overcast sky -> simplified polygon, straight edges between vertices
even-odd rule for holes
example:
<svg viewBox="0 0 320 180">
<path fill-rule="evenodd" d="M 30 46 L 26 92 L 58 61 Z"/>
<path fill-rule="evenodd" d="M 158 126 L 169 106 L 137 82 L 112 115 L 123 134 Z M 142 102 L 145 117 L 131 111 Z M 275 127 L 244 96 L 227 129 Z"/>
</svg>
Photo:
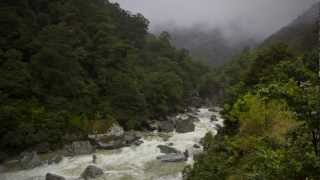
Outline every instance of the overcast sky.
<svg viewBox="0 0 320 180">
<path fill-rule="evenodd" d="M 245 30 L 258 36 L 265 37 L 278 30 L 290 22 L 310 7 L 311 5 L 320 0 L 111 0 L 114 2 L 118 2 L 121 6 L 121 7 L 134 13 L 141 13 L 151 22 L 150 27 L 151 31 L 160 26 L 170 28 L 174 25 L 177 26 L 188 27 L 196 25 L 212 28 L 221 27 L 233 27 L 235 26 L 243 28 Z"/>
</svg>

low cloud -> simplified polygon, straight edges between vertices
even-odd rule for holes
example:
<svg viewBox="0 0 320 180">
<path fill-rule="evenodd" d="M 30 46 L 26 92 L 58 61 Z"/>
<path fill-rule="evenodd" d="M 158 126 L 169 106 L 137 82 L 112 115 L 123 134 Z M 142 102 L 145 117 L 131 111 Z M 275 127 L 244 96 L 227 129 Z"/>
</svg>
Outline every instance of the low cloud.
<svg viewBox="0 0 320 180">
<path fill-rule="evenodd" d="M 282 27 L 289 23 L 299 15 L 309 8 L 313 4 L 319 0 L 197 0 L 199 1 L 192 0 L 111 0 L 118 3 L 122 6 L 121 7 L 134 13 L 141 13 L 151 22 L 150 27 L 151 31 L 156 31 L 160 28 L 163 30 L 167 29 L 169 30 L 174 27 L 186 28 L 191 27 L 198 26 L 204 29 L 216 29 L 214 28 L 224 29 L 231 32 L 239 30 L 244 31 L 257 37 L 263 38 L 268 36 Z"/>
</svg>

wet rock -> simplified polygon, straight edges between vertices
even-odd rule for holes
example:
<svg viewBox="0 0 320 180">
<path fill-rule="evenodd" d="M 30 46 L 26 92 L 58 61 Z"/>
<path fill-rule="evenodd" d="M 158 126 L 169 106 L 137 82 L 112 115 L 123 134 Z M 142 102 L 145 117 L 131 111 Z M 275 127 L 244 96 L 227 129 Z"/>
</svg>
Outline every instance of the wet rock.
<svg viewBox="0 0 320 180">
<path fill-rule="evenodd" d="M 146 130 L 149 131 L 153 131 L 158 130 L 159 127 L 157 121 L 155 120 L 148 120 L 146 123 Z"/>
<path fill-rule="evenodd" d="M 63 156 L 61 155 L 56 155 L 54 156 L 48 160 L 48 164 L 50 165 L 51 164 L 56 164 L 60 163 L 63 159 Z"/>
<path fill-rule="evenodd" d="M 92 161 L 95 165 L 97 161 L 97 156 L 94 154 L 92 157 Z"/>
<path fill-rule="evenodd" d="M 108 142 L 98 141 L 96 143 L 99 149 L 102 149 L 109 150 L 121 148 L 125 146 L 124 141 L 121 139 L 115 139 L 117 140 L 112 140 Z"/>
<path fill-rule="evenodd" d="M 216 112 L 214 108 L 209 108 L 208 111 L 212 112 Z"/>
<path fill-rule="evenodd" d="M 143 142 L 142 140 L 138 140 L 134 142 L 134 145 L 138 146 L 144 143 Z"/>
<path fill-rule="evenodd" d="M 189 107 L 187 111 L 193 114 L 196 114 L 200 112 L 198 108 L 193 107 Z"/>
<path fill-rule="evenodd" d="M 196 114 L 191 113 L 187 113 L 188 118 L 192 118 L 194 121 L 194 122 L 198 122 L 199 120 Z"/>
<path fill-rule="evenodd" d="M 186 158 L 184 154 L 180 153 L 170 153 L 172 154 L 161 155 L 163 156 L 159 156 L 156 158 L 162 162 L 182 162 L 186 160 Z"/>
<path fill-rule="evenodd" d="M 98 149 L 104 149 L 109 150 L 121 148 L 126 146 L 135 145 L 139 145 L 143 143 L 144 142 L 140 141 L 141 136 L 138 132 L 132 131 L 130 131 L 125 133 L 120 137 L 113 136 L 103 135 L 105 136 L 99 135 L 101 136 L 96 136 L 96 138 L 90 140 L 95 144 L 96 144 Z"/>
<path fill-rule="evenodd" d="M 167 115 L 166 120 L 173 123 L 174 124 L 176 124 L 174 123 L 180 119 L 175 116 L 168 116 Z"/>
<path fill-rule="evenodd" d="M 198 145 L 196 144 L 195 144 L 192 146 L 196 149 L 202 148 Z"/>
<path fill-rule="evenodd" d="M 216 115 L 212 115 L 210 119 L 212 122 L 215 122 L 219 120 L 217 118 Z"/>
<path fill-rule="evenodd" d="M 223 126 L 220 124 L 216 124 L 215 127 L 216 130 L 219 131 L 223 129 Z"/>
<path fill-rule="evenodd" d="M 121 126 L 117 124 L 113 124 L 113 126 L 107 131 L 106 136 L 117 137 L 122 137 L 124 134 L 124 130 Z"/>
<path fill-rule="evenodd" d="M 139 140 L 141 137 L 137 136 L 139 135 L 133 131 L 128 131 L 130 132 L 126 132 L 123 138 L 124 142 L 126 145 L 130 145 Z"/>
<path fill-rule="evenodd" d="M 46 179 L 44 180 L 65 180 L 65 178 L 61 176 L 49 173 L 46 174 Z"/>
<path fill-rule="evenodd" d="M 175 144 L 173 143 L 168 143 L 168 146 L 173 146 Z"/>
<path fill-rule="evenodd" d="M 79 155 L 90 154 L 94 152 L 95 150 L 95 149 L 91 144 L 89 141 L 75 141 L 70 145 L 66 145 L 64 148 L 64 154 L 67 156 L 74 156 Z"/>
<path fill-rule="evenodd" d="M 214 112 L 221 112 L 223 109 L 219 107 L 212 107 L 214 108 L 210 108 L 209 111 Z"/>
<path fill-rule="evenodd" d="M 159 131 L 162 132 L 172 132 L 174 129 L 174 123 L 171 121 L 161 121 L 158 123 L 159 129 Z"/>
<path fill-rule="evenodd" d="M 179 153 L 179 151 L 174 148 L 168 146 L 162 145 L 160 145 L 156 146 L 160 149 L 161 153 L 170 154 L 175 153 Z"/>
<path fill-rule="evenodd" d="M 25 152 L 21 154 L 21 159 L 19 160 L 20 166 L 24 169 L 31 169 L 39 166 L 42 165 L 42 162 L 39 157 L 35 151 L 31 152 Z"/>
<path fill-rule="evenodd" d="M 189 151 L 187 150 L 185 150 L 183 154 L 185 158 L 186 161 L 189 157 Z"/>
<path fill-rule="evenodd" d="M 50 151 L 50 147 L 49 143 L 41 143 L 37 145 L 34 147 L 34 150 L 39 153 L 48 153 Z"/>
<path fill-rule="evenodd" d="M 184 133 L 193 132 L 195 130 L 194 119 L 190 118 L 187 118 L 189 119 L 177 121 L 176 126 L 176 132 L 180 133 Z"/>
<path fill-rule="evenodd" d="M 81 175 L 82 178 L 86 179 L 91 178 L 95 178 L 103 174 L 103 170 L 101 168 L 94 166 L 91 165 L 87 167 Z"/>
</svg>

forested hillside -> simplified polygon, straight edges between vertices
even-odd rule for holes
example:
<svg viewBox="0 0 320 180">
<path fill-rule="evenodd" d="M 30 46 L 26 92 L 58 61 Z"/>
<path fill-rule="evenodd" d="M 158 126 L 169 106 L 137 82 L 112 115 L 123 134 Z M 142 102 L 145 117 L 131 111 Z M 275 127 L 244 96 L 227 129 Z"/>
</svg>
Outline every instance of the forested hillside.
<svg viewBox="0 0 320 180">
<path fill-rule="evenodd" d="M 274 34 L 270 37 L 261 45 L 266 46 L 267 46 L 273 43 L 280 42 L 286 42 L 289 46 L 291 48 L 295 49 L 296 51 L 303 52 L 308 51 L 313 48 L 318 44 L 318 30 L 319 32 L 318 23 L 319 15 L 320 3 L 316 3 L 307 11 L 300 16 L 298 17 L 292 22 Z"/>
<path fill-rule="evenodd" d="M 318 36 L 309 28 L 316 29 L 317 25 L 315 20 L 309 21 L 306 14 L 319 11 L 314 7 L 292 24 L 297 28 L 288 27 L 271 37 L 268 43 L 257 49 L 245 51 L 211 78 L 211 82 L 218 84 L 225 89 L 224 106 L 225 127 L 220 129 L 218 135 L 214 137 L 208 133 L 204 141 L 205 153 L 198 157 L 193 168 L 185 168 L 185 175 L 187 180 L 254 179 L 319 179 L 320 169 L 320 100 L 320 83 L 318 74 L 319 68 L 319 57 L 317 43 Z M 281 41 L 289 44 L 275 43 Z M 309 26 L 299 26 L 305 23 Z"/>
<path fill-rule="evenodd" d="M 64 142 L 94 132 L 105 131 L 112 123 L 117 122 L 127 129 L 142 129 L 146 127 L 149 119 L 160 119 L 171 113 L 179 112 L 187 106 L 192 96 L 197 94 L 201 75 L 208 71 L 206 67 L 192 61 L 185 51 L 179 50 L 170 45 L 167 34 L 163 33 L 158 37 L 148 33 L 148 21 L 140 14 L 134 15 L 121 9 L 118 4 L 113 4 L 106 0 L 58 0 L 54 1 L 44 0 L 1 0 L 0 17 L 0 150 L 9 153 L 15 153 L 44 142 L 50 143 L 52 148 L 59 146 Z"/>
</svg>

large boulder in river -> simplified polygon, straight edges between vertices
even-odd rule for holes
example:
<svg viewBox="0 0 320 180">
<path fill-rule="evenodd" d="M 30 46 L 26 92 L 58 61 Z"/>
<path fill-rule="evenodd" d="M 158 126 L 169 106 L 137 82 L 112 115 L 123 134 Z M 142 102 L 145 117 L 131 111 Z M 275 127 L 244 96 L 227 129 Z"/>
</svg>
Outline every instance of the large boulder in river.
<svg viewBox="0 0 320 180">
<path fill-rule="evenodd" d="M 174 129 L 174 123 L 172 121 L 166 120 L 168 121 L 160 121 L 158 125 L 160 127 L 158 127 L 160 132 L 172 132 Z"/>
<path fill-rule="evenodd" d="M 156 158 L 162 162 L 182 162 L 187 160 L 185 159 L 187 159 L 185 155 L 181 153 L 169 153 L 171 154 L 161 155 L 163 156 L 159 156 Z"/>
<path fill-rule="evenodd" d="M 161 153 L 170 154 L 175 153 L 179 153 L 179 151 L 174 148 L 168 146 L 162 145 L 160 145 L 156 146 L 160 149 Z"/>
<path fill-rule="evenodd" d="M 180 133 L 184 133 L 193 132 L 195 129 L 194 121 L 196 121 L 192 118 L 187 118 L 189 119 L 177 121 L 176 124 L 176 132 Z"/>
<path fill-rule="evenodd" d="M 122 137 L 124 134 L 125 133 L 123 128 L 119 125 L 117 124 L 113 124 L 111 128 L 109 129 L 105 135 L 107 136 L 114 137 Z"/>
<path fill-rule="evenodd" d="M 141 137 L 138 132 L 132 131 L 128 131 L 130 132 L 126 132 L 121 136 L 117 136 L 113 135 L 111 136 L 106 134 L 94 135 L 89 136 L 89 137 L 94 144 L 100 149 L 104 149 L 109 150 L 121 148 L 126 146 L 135 145 L 140 145 L 141 143 L 141 141 L 139 141 Z"/>
<path fill-rule="evenodd" d="M 91 178 L 95 178 L 101 175 L 103 175 L 103 170 L 101 168 L 91 165 L 87 167 L 81 175 L 81 177 L 87 180 L 87 179 Z"/>
<path fill-rule="evenodd" d="M 123 137 L 123 138 L 125 145 L 129 145 L 133 144 L 141 138 L 141 136 L 139 136 L 137 132 L 133 131 L 129 131 L 125 133 Z"/>
<path fill-rule="evenodd" d="M 65 180 L 65 178 L 61 176 L 49 173 L 46 174 L 46 179 L 44 180 Z"/>
<path fill-rule="evenodd" d="M 115 139 L 113 140 L 106 141 L 100 140 L 96 142 L 96 143 L 99 149 L 103 149 L 108 150 L 117 149 L 125 146 L 125 144 L 123 140 L 124 139 Z"/>
<path fill-rule="evenodd" d="M 71 144 L 64 147 L 64 154 L 67 156 L 73 156 L 86 154 L 90 154 L 94 152 L 95 150 L 95 148 L 91 145 L 89 141 L 76 141 Z"/>
<path fill-rule="evenodd" d="M 33 151 L 34 152 L 25 152 L 21 154 L 21 159 L 19 160 L 20 166 L 24 169 L 31 169 L 39 166 L 42 165 L 42 162 L 39 157 L 37 153 Z"/>
</svg>

